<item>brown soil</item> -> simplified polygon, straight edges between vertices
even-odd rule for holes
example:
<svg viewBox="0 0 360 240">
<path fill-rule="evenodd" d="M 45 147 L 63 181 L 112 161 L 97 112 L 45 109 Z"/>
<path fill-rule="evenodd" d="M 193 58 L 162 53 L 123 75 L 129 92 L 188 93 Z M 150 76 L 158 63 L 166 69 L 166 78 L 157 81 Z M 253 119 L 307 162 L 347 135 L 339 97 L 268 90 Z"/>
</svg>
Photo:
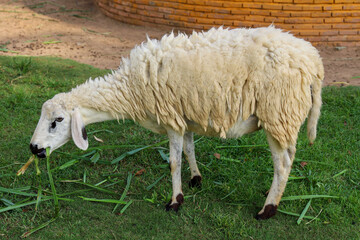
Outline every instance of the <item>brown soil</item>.
<svg viewBox="0 0 360 240">
<path fill-rule="evenodd" d="M 159 38 L 170 30 L 168 29 L 136 26 L 125 24 L 109 18 L 101 13 L 92 0 L 47 0 L 30 0 L 18 1 L 0 0 L 0 48 L 5 48 L 13 52 L 0 51 L 0 55 L 21 55 L 42 56 L 49 55 L 72 59 L 101 68 L 113 69 L 117 67 L 122 56 L 127 56 L 132 48 L 145 40 L 147 35 L 151 38 Z M 352 78 L 360 75 L 360 47 L 352 47 L 340 48 L 322 46 L 318 48 L 323 59 L 325 70 L 325 85 L 360 85 L 360 78 Z"/>
</svg>

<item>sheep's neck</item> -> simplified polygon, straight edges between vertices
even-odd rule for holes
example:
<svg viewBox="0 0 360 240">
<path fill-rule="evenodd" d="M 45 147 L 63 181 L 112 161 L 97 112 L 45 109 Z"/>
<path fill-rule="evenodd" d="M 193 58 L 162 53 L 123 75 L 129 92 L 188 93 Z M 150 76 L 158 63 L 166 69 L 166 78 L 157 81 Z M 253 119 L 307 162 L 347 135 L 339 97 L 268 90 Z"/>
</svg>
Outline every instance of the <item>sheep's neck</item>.
<svg viewBox="0 0 360 240">
<path fill-rule="evenodd" d="M 109 120 L 128 119 L 131 115 L 131 110 L 127 109 L 131 106 L 126 98 L 130 97 L 123 94 L 130 94 L 131 92 L 127 87 L 125 81 L 115 82 L 116 81 L 112 75 L 109 75 L 104 78 L 101 78 L 90 80 L 74 89 L 71 92 L 72 97 L 69 99 L 74 99 L 81 112 L 85 124 L 87 124 Z"/>
</svg>

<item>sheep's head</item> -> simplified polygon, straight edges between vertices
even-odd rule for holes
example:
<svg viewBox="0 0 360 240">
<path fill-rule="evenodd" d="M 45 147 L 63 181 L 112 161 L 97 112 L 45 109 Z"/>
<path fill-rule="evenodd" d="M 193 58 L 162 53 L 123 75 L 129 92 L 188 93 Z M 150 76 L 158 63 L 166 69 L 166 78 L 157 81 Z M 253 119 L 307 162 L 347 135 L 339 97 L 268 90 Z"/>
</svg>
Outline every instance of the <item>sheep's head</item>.
<svg viewBox="0 0 360 240">
<path fill-rule="evenodd" d="M 65 144 L 72 137 L 75 144 L 81 149 L 86 150 L 88 147 L 88 141 L 84 123 L 83 123 L 81 115 L 78 108 L 74 107 L 70 107 L 63 101 L 64 94 L 57 94 L 54 98 L 47 101 L 43 104 L 42 109 L 41 116 L 32 138 L 30 144 L 30 148 L 33 154 L 34 154 L 41 158 L 46 157 L 46 148 L 50 148 L 50 153 Z"/>
</svg>

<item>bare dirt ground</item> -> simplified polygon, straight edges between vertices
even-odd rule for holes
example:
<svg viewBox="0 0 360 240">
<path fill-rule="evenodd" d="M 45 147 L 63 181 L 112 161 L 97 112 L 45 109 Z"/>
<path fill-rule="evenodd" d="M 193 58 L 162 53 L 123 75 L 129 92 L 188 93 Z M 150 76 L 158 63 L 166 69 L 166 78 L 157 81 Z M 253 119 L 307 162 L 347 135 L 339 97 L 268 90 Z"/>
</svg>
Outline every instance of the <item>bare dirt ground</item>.
<svg viewBox="0 0 360 240">
<path fill-rule="evenodd" d="M 101 13 L 92 0 L 50 0 L 46 1 L 42 0 L 0 0 L 0 55 L 56 56 L 71 59 L 100 68 L 116 69 L 122 56 L 127 56 L 134 46 L 146 40 L 146 34 L 151 38 L 160 38 L 163 34 L 168 33 L 169 29 L 136 26 L 125 24 L 107 17 Z M 317 47 L 323 59 L 325 70 L 325 85 L 355 85 L 360 86 L 360 78 L 353 78 L 360 75 L 360 47 L 337 48 L 333 47 Z"/>
</svg>

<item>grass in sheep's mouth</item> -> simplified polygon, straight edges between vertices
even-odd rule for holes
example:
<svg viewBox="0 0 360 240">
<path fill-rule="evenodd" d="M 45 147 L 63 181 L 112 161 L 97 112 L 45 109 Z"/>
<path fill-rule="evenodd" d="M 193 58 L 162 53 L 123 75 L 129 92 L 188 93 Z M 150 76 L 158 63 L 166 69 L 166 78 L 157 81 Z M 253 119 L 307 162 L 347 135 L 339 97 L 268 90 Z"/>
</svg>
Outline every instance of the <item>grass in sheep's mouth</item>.
<svg viewBox="0 0 360 240">
<path fill-rule="evenodd" d="M 106 71 L 71 61 L 54 58 L 32 58 L 20 57 L 14 58 L 0 56 L 0 239 L 16 238 L 27 232 L 41 228 L 29 237 L 40 239 L 94 239 L 98 238 L 137 239 L 153 238 L 160 239 L 194 238 L 205 239 L 242 239 L 246 238 L 261 239 L 360 239 L 360 191 L 360 87 L 331 88 L 324 88 L 322 114 L 320 119 L 317 138 L 313 146 L 309 146 L 304 127 L 300 133 L 293 168 L 277 216 L 267 221 L 256 221 L 253 217 L 266 201 L 264 195 L 271 185 L 273 171 L 272 162 L 265 135 L 262 131 L 236 140 L 232 139 L 226 140 L 196 137 L 196 154 L 203 177 L 203 189 L 191 189 L 187 186 L 190 176 L 187 162 L 183 162 L 183 189 L 185 196 L 185 203 L 177 214 L 163 210 L 171 195 L 171 179 L 168 167 L 168 149 L 166 137 L 154 134 L 130 121 L 100 123 L 88 126 L 90 148 L 84 152 L 80 151 L 71 142 L 51 154 L 47 170 L 43 159 L 39 161 L 38 168 L 41 172 L 36 171 L 36 162 L 21 176 L 16 176 L 16 172 L 29 154 L 28 144 L 38 121 L 42 103 L 56 93 L 68 90 L 89 78 L 103 75 Z M 48 172 L 53 177 L 52 184 Z"/>
</svg>

